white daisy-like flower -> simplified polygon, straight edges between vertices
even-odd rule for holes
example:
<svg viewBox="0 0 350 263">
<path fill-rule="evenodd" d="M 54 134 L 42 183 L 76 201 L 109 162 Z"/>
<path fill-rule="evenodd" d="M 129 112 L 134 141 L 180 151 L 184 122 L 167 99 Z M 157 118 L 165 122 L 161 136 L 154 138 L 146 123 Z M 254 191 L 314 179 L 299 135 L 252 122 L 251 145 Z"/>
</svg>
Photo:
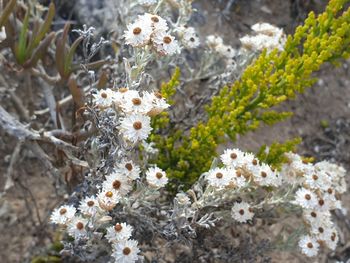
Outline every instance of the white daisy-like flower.
<svg viewBox="0 0 350 263">
<path fill-rule="evenodd" d="M 122 103 L 120 105 L 124 112 L 128 113 L 129 114 L 137 114 L 137 113 L 145 115 L 152 109 L 152 103 L 146 99 L 144 99 L 137 94 L 136 96 L 130 96 L 126 97 Z"/>
<path fill-rule="evenodd" d="M 190 49 L 198 47 L 200 45 L 200 41 L 199 38 L 196 33 L 195 29 L 192 27 L 188 27 L 183 31 L 182 40 L 183 44 L 188 48 L 190 48 Z"/>
<path fill-rule="evenodd" d="M 316 207 L 318 202 L 318 199 L 315 193 L 309 190 L 302 187 L 303 188 L 299 188 L 295 195 L 295 200 L 293 203 L 307 209 L 312 209 Z"/>
<path fill-rule="evenodd" d="M 118 171 L 110 174 L 103 183 L 103 188 L 106 190 L 112 190 L 116 191 L 121 195 L 123 196 L 127 194 L 132 190 L 132 186 L 128 179 L 125 175 L 118 173 Z"/>
<path fill-rule="evenodd" d="M 114 103 L 119 107 L 123 104 L 127 103 L 126 102 L 126 99 L 131 97 L 131 98 L 140 96 L 139 95 L 139 92 L 136 90 L 131 90 L 127 88 L 121 87 L 123 88 L 119 88 L 117 92 L 115 92 L 115 94 Z"/>
<path fill-rule="evenodd" d="M 228 170 L 224 168 L 215 168 L 210 170 L 209 170 L 208 174 L 206 178 L 208 181 L 209 185 L 210 185 L 216 188 L 223 188 L 229 186 L 230 184 L 233 180 L 233 175 L 230 173 L 228 173 Z"/>
<path fill-rule="evenodd" d="M 138 259 L 138 253 L 140 253 L 140 249 L 138 247 L 138 242 L 134 240 L 125 240 L 119 242 L 112 245 L 113 247 L 113 251 L 112 256 L 117 260 L 114 262 L 123 263 L 133 263 L 137 261 Z"/>
<path fill-rule="evenodd" d="M 319 211 L 315 209 L 308 209 L 303 211 L 303 217 L 305 218 L 309 225 L 320 225 L 329 226 L 333 225 L 332 221 L 331 220 L 331 215 L 329 211 Z"/>
<path fill-rule="evenodd" d="M 268 165 L 264 163 L 260 165 L 254 174 L 254 181 L 258 184 L 262 186 L 278 186 L 282 183 L 281 182 L 280 178 L 276 172 L 272 171 L 271 167 Z"/>
<path fill-rule="evenodd" d="M 191 203 L 190 199 L 185 193 L 181 192 L 182 193 L 177 193 L 175 199 L 178 205 L 179 204 L 181 206 L 189 206 Z"/>
<path fill-rule="evenodd" d="M 302 251 L 302 253 L 309 257 L 312 257 L 318 255 L 319 245 L 316 239 L 308 235 L 305 235 L 300 239 L 298 244 Z"/>
<path fill-rule="evenodd" d="M 102 108 L 105 108 L 110 107 L 115 99 L 116 94 L 117 93 L 110 89 L 101 89 L 95 94 L 93 94 L 93 103 Z"/>
<path fill-rule="evenodd" d="M 245 177 L 243 176 L 242 171 L 243 170 L 232 168 L 227 168 L 227 173 L 231 175 L 232 177 L 233 183 L 235 187 L 240 188 L 245 186 L 247 182 Z"/>
<path fill-rule="evenodd" d="M 124 240 L 126 240 L 130 238 L 132 234 L 133 228 L 132 226 L 128 225 L 125 223 L 118 223 L 113 226 L 109 227 L 105 230 L 107 230 L 106 238 L 107 238 L 109 242 L 113 243 L 114 242 L 118 242 Z"/>
<path fill-rule="evenodd" d="M 322 239 L 325 243 L 331 250 L 335 250 L 338 242 L 339 240 L 339 236 L 337 230 L 335 228 L 331 228 L 326 230 L 326 234 L 322 236 L 325 239 Z"/>
<path fill-rule="evenodd" d="M 331 178 L 323 171 L 318 171 L 314 169 L 312 172 L 307 172 L 304 177 L 305 177 L 305 182 L 310 188 L 316 190 L 318 189 L 323 190 L 327 190 L 330 186 L 331 188 Z"/>
<path fill-rule="evenodd" d="M 150 167 L 146 173 L 146 179 L 149 185 L 156 188 L 164 187 L 167 183 L 168 181 L 168 177 L 167 179 L 166 174 L 164 171 L 157 167 Z"/>
<path fill-rule="evenodd" d="M 145 92 L 144 91 L 143 97 L 148 103 L 152 105 L 152 109 L 147 113 L 147 115 L 152 117 L 157 115 L 166 109 L 170 106 L 162 96 L 161 93 L 157 92 L 151 92 L 153 93 Z"/>
<path fill-rule="evenodd" d="M 237 201 L 233 206 L 232 209 L 232 217 L 237 221 L 241 223 L 244 223 L 250 220 L 254 217 L 254 214 L 248 203 L 242 201 L 243 202 L 238 203 Z"/>
<path fill-rule="evenodd" d="M 113 209 L 119 202 L 121 197 L 120 196 L 117 191 L 113 190 L 108 190 L 102 189 L 102 191 L 98 194 L 97 198 L 99 203 L 99 206 L 104 210 L 109 211 Z"/>
<path fill-rule="evenodd" d="M 246 164 L 245 153 L 240 150 L 236 148 L 234 149 L 229 149 L 225 150 L 223 154 L 220 157 L 223 164 L 227 166 L 231 166 L 235 168 L 240 167 L 241 167 Z"/>
<path fill-rule="evenodd" d="M 223 45 L 223 39 L 221 37 L 212 35 L 210 35 L 206 37 L 206 43 L 208 47 L 214 50 L 217 50 L 218 47 L 222 45 Z"/>
<path fill-rule="evenodd" d="M 160 32 L 156 32 L 153 38 L 157 52 L 158 52 L 162 55 L 173 55 L 180 52 L 180 47 L 178 44 L 177 40 L 174 39 L 176 38 L 162 31 L 158 31 Z"/>
<path fill-rule="evenodd" d="M 93 216 L 97 213 L 98 213 L 100 209 L 98 204 L 98 200 L 94 197 L 96 196 L 89 196 L 91 197 L 87 197 L 80 201 L 79 209 L 81 213 L 87 216 Z"/>
<path fill-rule="evenodd" d="M 64 205 L 60 207 L 55 209 L 52 213 L 51 217 L 50 218 L 51 221 L 56 224 L 65 225 L 74 217 L 76 212 L 76 208 L 70 205 Z"/>
<path fill-rule="evenodd" d="M 140 168 L 138 165 L 134 164 L 132 160 L 126 160 L 119 163 L 117 165 L 117 172 L 119 172 L 127 176 L 129 178 L 127 179 L 134 180 L 139 179 L 140 175 Z"/>
<path fill-rule="evenodd" d="M 133 114 L 128 116 L 121 120 L 121 126 L 120 131 L 125 139 L 133 143 L 147 139 L 152 129 L 150 125 L 150 117 L 139 114 Z"/>
<path fill-rule="evenodd" d="M 86 237 L 87 235 L 86 227 L 88 223 L 88 220 L 80 216 L 76 216 L 78 217 L 74 217 L 70 223 L 68 225 L 68 231 L 67 229 L 68 234 L 74 238 L 74 239 L 78 239 Z"/>
<path fill-rule="evenodd" d="M 168 30 L 168 26 L 166 20 L 157 15 L 152 14 L 148 13 L 143 14 L 145 15 L 139 16 L 139 20 L 145 23 L 149 23 L 154 31 L 162 31 L 164 32 Z"/>
<path fill-rule="evenodd" d="M 127 29 L 124 33 L 124 37 L 126 42 L 126 44 L 132 45 L 134 47 L 141 47 L 146 45 L 149 43 L 152 32 L 152 30 L 151 23 L 146 23 L 143 21 L 135 21 L 137 22 L 127 25 Z"/>
<path fill-rule="evenodd" d="M 231 59 L 235 57 L 237 53 L 237 50 L 232 47 L 233 46 L 227 45 L 219 45 L 216 50 L 220 55 L 227 59 Z"/>
</svg>

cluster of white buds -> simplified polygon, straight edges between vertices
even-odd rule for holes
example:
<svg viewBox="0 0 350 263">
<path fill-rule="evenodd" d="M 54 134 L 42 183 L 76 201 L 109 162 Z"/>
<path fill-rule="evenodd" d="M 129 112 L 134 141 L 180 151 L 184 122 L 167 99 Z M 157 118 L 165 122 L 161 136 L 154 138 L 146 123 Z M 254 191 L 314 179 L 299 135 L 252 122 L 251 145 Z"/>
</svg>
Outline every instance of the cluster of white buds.
<svg viewBox="0 0 350 263">
<path fill-rule="evenodd" d="M 243 48 L 249 50 L 261 52 L 265 48 L 269 52 L 275 49 L 282 51 L 286 42 L 286 37 L 283 30 L 268 23 L 257 23 L 250 28 L 257 34 L 253 36 L 247 35 L 241 38 L 240 38 Z"/>
<path fill-rule="evenodd" d="M 134 143 L 145 140 L 152 129 L 150 125 L 150 117 L 157 115 L 164 110 L 169 107 L 169 105 L 159 92 L 143 92 L 142 95 L 136 90 L 132 90 L 125 88 L 120 88 L 117 92 L 110 89 L 104 89 L 100 90 L 95 94 L 93 96 L 93 102 L 99 109 L 103 110 L 107 108 L 112 108 L 119 113 L 120 119 L 120 124 L 119 131 L 125 140 L 129 142 Z"/>
<path fill-rule="evenodd" d="M 124 36 L 126 43 L 134 47 L 140 47 L 151 46 L 158 54 L 163 55 L 172 55 L 180 52 L 180 47 L 177 40 L 175 40 L 175 37 L 171 35 L 167 32 L 169 27 L 166 20 L 157 15 L 147 13 L 139 17 L 135 22 L 128 25 L 126 30 Z"/>
<path fill-rule="evenodd" d="M 230 45 L 226 45 L 223 43 L 223 39 L 221 37 L 213 35 L 209 35 L 206 39 L 206 43 L 210 50 L 214 51 L 227 60 L 230 61 L 236 56 L 238 51 L 231 46 Z"/>
<path fill-rule="evenodd" d="M 195 28 L 191 27 L 184 26 L 182 27 L 178 27 L 174 30 L 177 31 L 182 43 L 186 48 L 191 49 L 197 48 L 200 44 L 200 40 L 196 32 Z"/>
<path fill-rule="evenodd" d="M 335 225 L 331 219 L 331 211 L 337 209 L 344 211 L 338 196 L 346 191 L 346 187 L 345 176 L 346 172 L 344 168 L 334 164 L 325 161 L 317 163 L 313 165 L 309 163 L 304 163 L 299 155 L 289 153 L 288 156 L 290 162 L 283 167 L 283 171 L 285 181 L 294 184 L 300 185 L 295 194 L 295 200 L 291 202 L 303 209 L 303 218 L 308 230 L 308 234 L 302 237 L 299 242 L 299 246 L 304 254 L 311 257 L 317 255 L 319 248 L 323 246 L 333 250 L 335 249 L 339 238 Z"/>
</svg>

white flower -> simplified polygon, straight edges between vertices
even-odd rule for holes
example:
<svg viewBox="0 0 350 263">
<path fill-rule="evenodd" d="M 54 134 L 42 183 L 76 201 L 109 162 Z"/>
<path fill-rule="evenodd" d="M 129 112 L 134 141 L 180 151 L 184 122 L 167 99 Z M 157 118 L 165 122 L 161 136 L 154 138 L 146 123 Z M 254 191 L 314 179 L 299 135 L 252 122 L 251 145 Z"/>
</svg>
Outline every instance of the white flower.
<svg viewBox="0 0 350 263">
<path fill-rule="evenodd" d="M 233 183 L 236 187 L 240 188 L 246 185 L 246 179 L 243 175 L 241 170 L 239 169 L 232 168 L 228 168 L 226 172 L 232 176 Z"/>
<path fill-rule="evenodd" d="M 67 231 L 70 236 L 74 237 L 74 239 L 78 239 L 83 238 L 87 236 L 86 225 L 87 227 L 88 220 L 83 218 L 84 217 L 77 216 L 79 217 L 74 217 L 68 226 L 68 231 Z"/>
<path fill-rule="evenodd" d="M 116 93 L 110 89 L 101 89 L 95 94 L 93 94 L 93 103 L 102 108 L 106 108 L 111 106 L 115 98 Z"/>
<path fill-rule="evenodd" d="M 135 23 L 127 25 L 127 29 L 124 33 L 124 37 L 126 42 L 126 44 L 132 45 L 134 47 L 141 47 L 146 45 L 149 43 L 152 32 L 152 30 L 151 23 L 146 23 L 143 21 L 136 21 Z"/>
<path fill-rule="evenodd" d="M 128 116 L 121 120 L 121 126 L 120 131 L 125 139 L 133 143 L 147 139 L 149 134 L 150 133 L 152 129 L 150 125 L 150 117 L 141 115 L 142 114 L 133 114 Z"/>
<path fill-rule="evenodd" d="M 144 151 L 149 154 L 156 154 L 160 151 L 154 146 L 156 146 L 154 142 L 147 143 L 146 141 L 143 141 L 142 144 Z"/>
<path fill-rule="evenodd" d="M 117 204 L 120 200 L 120 196 L 117 191 L 111 190 L 107 190 L 103 189 L 98 195 L 97 197 L 100 207 L 104 210 L 109 211 L 113 209 Z"/>
<path fill-rule="evenodd" d="M 215 168 L 211 170 L 210 169 L 206 178 L 208 181 L 209 185 L 210 185 L 217 188 L 223 188 L 227 186 L 229 186 L 233 179 L 233 175 L 229 173 L 228 173 L 227 169 L 219 168 Z"/>
<path fill-rule="evenodd" d="M 118 223 L 114 226 L 109 227 L 105 230 L 107 230 L 106 238 L 107 238 L 109 242 L 116 242 L 129 239 L 131 237 L 133 229 L 132 226 L 128 225 L 125 223 Z"/>
<path fill-rule="evenodd" d="M 236 51 L 232 46 L 228 45 L 219 45 L 216 50 L 220 55 L 227 59 L 231 59 L 235 57 L 237 53 L 237 49 Z"/>
<path fill-rule="evenodd" d="M 79 209 L 81 212 L 82 213 L 87 216 L 93 216 L 99 211 L 99 207 L 97 199 L 93 196 L 89 197 L 87 197 L 80 201 Z"/>
<path fill-rule="evenodd" d="M 139 21 L 146 23 L 149 23 L 154 31 L 166 31 L 168 30 L 168 26 L 166 20 L 157 15 L 152 14 L 148 13 L 143 14 L 145 15 L 139 16 Z"/>
<path fill-rule="evenodd" d="M 150 186 L 158 188 L 160 187 L 164 187 L 167 183 L 168 181 L 168 177 L 167 179 L 166 174 L 164 171 L 157 167 L 150 167 L 146 173 L 146 179 Z"/>
<path fill-rule="evenodd" d="M 188 27 L 184 30 L 183 34 L 182 39 L 183 44 L 188 48 L 195 48 L 199 46 L 200 45 L 200 41 L 197 35 L 196 34 L 195 29 L 192 27 Z"/>
<path fill-rule="evenodd" d="M 224 165 L 229 166 L 231 166 L 235 168 L 238 167 L 240 167 L 246 164 L 245 153 L 238 149 L 226 149 L 223 154 L 220 156 L 222 161 Z"/>
<path fill-rule="evenodd" d="M 112 256 L 116 259 L 115 263 L 131 263 L 136 262 L 137 259 L 138 261 L 138 254 L 141 250 L 136 246 L 138 246 L 138 242 L 134 240 L 126 240 L 113 244 L 113 248 L 114 252 L 113 251 Z"/>
<path fill-rule="evenodd" d="M 303 213 L 303 217 L 305 218 L 309 225 L 317 225 L 332 226 L 333 224 L 331 220 L 331 215 L 329 211 L 319 211 L 315 209 L 310 209 L 312 210 L 304 210 Z"/>
<path fill-rule="evenodd" d="M 302 187 L 303 188 L 299 188 L 295 195 L 295 200 L 293 203 L 307 209 L 312 209 L 316 207 L 318 202 L 316 194 L 309 190 Z"/>
<path fill-rule="evenodd" d="M 175 199 L 177 203 L 181 206 L 189 206 L 191 203 L 190 199 L 185 193 L 181 192 L 182 193 L 177 193 Z"/>
<path fill-rule="evenodd" d="M 140 168 L 139 166 L 134 164 L 132 160 L 125 160 L 127 161 L 122 161 L 122 162 L 117 164 L 117 172 L 119 172 L 125 175 L 131 180 L 135 180 L 139 178 L 140 176 Z"/>
<path fill-rule="evenodd" d="M 223 39 L 221 37 L 212 35 L 210 35 L 206 37 L 206 43 L 210 49 L 217 50 L 218 47 L 222 45 L 223 45 Z"/>
<path fill-rule="evenodd" d="M 152 109 L 146 114 L 151 117 L 157 115 L 170 106 L 162 96 L 159 92 L 154 92 L 150 93 L 148 92 L 144 92 L 143 97 L 148 103 L 152 105 Z"/>
<path fill-rule="evenodd" d="M 180 48 L 177 41 L 174 37 L 170 35 L 163 32 L 164 31 L 160 31 L 155 33 L 153 40 L 155 44 L 157 51 L 158 52 L 163 55 L 172 55 L 180 52 Z"/>
<path fill-rule="evenodd" d="M 261 164 L 253 175 L 254 175 L 254 181 L 258 184 L 262 186 L 278 186 L 282 183 L 281 182 L 279 175 L 273 171 L 272 170 L 269 165 L 268 165 L 264 163 L 262 164 Z"/>
<path fill-rule="evenodd" d="M 56 224 L 65 225 L 74 217 L 76 212 L 76 208 L 72 206 L 68 205 L 64 205 L 60 207 L 55 209 L 52 214 L 50 218 L 51 221 Z"/>
<path fill-rule="evenodd" d="M 316 189 L 327 190 L 330 186 L 331 188 L 331 178 L 323 171 L 316 171 L 314 168 L 314 170 L 309 172 L 305 174 L 305 182 L 311 189 L 318 190 Z"/>
<path fill-rule="evenodd" d="M 317 255 L 319 249 L 319 245 L 316 239 L 308 235 L 305 235 L 300 239 L 298 244 L 302 251 L 302 253 L 309 257 L 312 257 Z"/>
<path fill-rule="evenodd" d="M 114 172 L 110 174 L 103 183 L 103 189 L 107 190 L 114 190 L 118 192 L 122 196 L 127 194 L 132 190 L 132 186 L 129 182 L 128 178 L 125 176 L 117 172 Z"/>
<path fill-rule="evenodd" d="M 125 97 L 124 101 L 120 105 L 124 112 L 128 113 L 129 114 L 137 114 L 137 113 L 145 115 L 152 109 L 152 103 L 147 100 L 140 97 L 138 93 L 137 95 L 131 96 L 125 96 Z"/>
<path fill-rule="evenodd" d="M 117 92 L 115 92 L 115 94 L 114 103 L 119 107 L 123 104 L 125 104 L 127 99 L 131 97 L 131 98 L 139 96 L 139 94 L 137 90 L 131 90 L 127 88 L 119 88 Z"/>
<path fill-rule="evenodd" d="M 331 250 L 335 250 L 338 242 L 339 240 L 339 236 L 337 230 L 334 228 L 329 228 L 331 229 L 327 229 L 325 234 L 322 237 L 324 238 L 322 239 Z"/>
<path fill-rule="evenodd" d="M 248 203 L 242 201 L 242 202 L 239 203 L 237 202 L 233 205 L 232 210 L 232 217 L 237 221 L 241 223 L 244 223 L 253 218 L 254 214 Z"/>
</svg>

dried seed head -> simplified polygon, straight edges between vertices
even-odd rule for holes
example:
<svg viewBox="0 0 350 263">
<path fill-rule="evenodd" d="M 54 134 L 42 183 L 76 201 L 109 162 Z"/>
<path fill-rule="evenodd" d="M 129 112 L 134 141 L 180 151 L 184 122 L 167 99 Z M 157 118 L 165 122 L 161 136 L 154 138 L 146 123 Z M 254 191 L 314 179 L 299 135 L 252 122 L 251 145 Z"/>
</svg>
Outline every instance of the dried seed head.
<svg viewBox="0 0 350 263">
<path fill-rule="evenodd" d="M 137 121 L 133 123 L 133 126 L 135 130 L 140 130 L 142 127 L 142 123 L 139 121 Z"/>
<path fill-rule="evenodd" d="M 163 175 L 161 172 L 157 172 L 156 175 L 157 178 L 160 179 L 164 176 Z"/>
<path fill-rule="evenodd" d="M 142 29 L 139 27 L 135 27 L 133 30 L 133 34 L 135 35 L 139 35 L 141 33 Z"/>
<path fill-rule="evenodd" d="M 116 232 L 120 232 L 122 229 L 123 228 L 121 224 L 116 224 L 114 228 Z"/>
</svg>

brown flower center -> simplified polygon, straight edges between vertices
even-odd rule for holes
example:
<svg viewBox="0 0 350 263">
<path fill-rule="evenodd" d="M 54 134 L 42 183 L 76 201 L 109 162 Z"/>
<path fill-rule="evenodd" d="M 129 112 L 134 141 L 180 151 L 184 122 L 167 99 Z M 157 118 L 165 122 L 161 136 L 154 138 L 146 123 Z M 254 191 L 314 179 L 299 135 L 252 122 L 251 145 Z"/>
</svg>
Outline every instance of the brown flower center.
<svg viewBox="0 0 350 263">
<path fill-rule="evenodd" d="M 262 170 L 261 175 L 264 179 L 265 178 L 267 177 L 267 173 L 263 171 Z"/>
<path fill-rule="evenodd" d="M 313 249 L 313 245 L 310 241 L 307 245 L 307 247 L 311 249 L 312 247 Z"/>
<path fill-rule="evenodd" d="M 317 217 L 317 214 L 315 212 L 311 212 L 310 215 L 315 218 Z"/>
<path fill-rule="evenodd" d="M 192 36 L 190 39 L 191 42 L 195 42 L 195 40 Z"/>
<path fill-rule="evenodd" d="M 255 158 L 252 162 L 253 165 L 257 165 L 258 163 L 256 159 Z"/>
<path fill-rule="evenodd" d="M 140 27 L 135 27 L 133 30 L 133 34 L 136 35 L 140 34 L 142 30 Z"/>
<path fill-rule="evenodd" d="M 153 22 L 158 23 L 159 22 L 159 18 L 156 16 L 152 16 L 151 19 Z"/>
<path fill-rule="evenodd" d="M 87 204 L 90 208 L 91 207 L 94 205 L 94 201 L 91 200 L 87 202 Z"/>
<path fill-rule="evenodd" d="M 244 209 L 240 209 L 239 212 L 239 214 L 244 215 Z"/>
<path fill-rule="evenodd" d="M 122 183 L 118 180 L 115 180 L 113 183 L 113 188 L 117 190 L 120 188 L 121 184 Z"/>
<path fill-rule="evenodd" d="M 103 92 L 101 93 L 101 97 L 105 99 L 106 97 L 107 99 L 107 93 Z"/>
<path fill-rule="evenodd" d="M 311 195 L 310 194 L 306 194 L 305 197 L 306 200 L 311 200 Z"/>
<path fill-rule="evenodd" d="M 114 228 L 116 232 L 120 232 L 122 229 L 122 225 L 120 224 L 116 224 Z"/>
<path fill-rule="evenodd" d="M 237 177 L 241 177 L 242 174 L 241 171 L 236 171 L 236 175 Z"/>
<path fill-rule="evenodd" d="M 325 203 L 323 199 L 320 199 L 318 203 L 319 203 L 320 206 L 323 206 Z"/>
<path fill-rule="evenodd" d="M 123 254 L 125 255 L 129 255 L 131 253 L 131 249 L 129 247 L 125 247 L 123 250 Z"/>
<path fill-rule="evenodd" d="M 315 181 L 318 180 L 318 176 L 314 174 L 312 177 L 314 181 L 315 179 Z"/>
<path fill-rule="evenodd" d="M 120 88 L 119 91 L 120 93 L 124 93 L 128 91 L 128 88 Z"/>
<path fill-rule="evenodd" d="M 111 198 L 113 195 L 114 194 L 110 191 L 107 191 L 105 195 L 107 197 Z"/>
<path fill-rule="evenodd" d="M 142 123 L 139 121 L 137 121 L 133 123 L 133 126 L 135 130 L 140 130 L 142 127 Z"/>
<path fill-rule="evenodd" d="M 223 176 L 223 174 L 219 172 L 217 173 L 216 174 L 216 178 L 221 179 Z"/>
<path fill-rule="evenodd" d="M 163 175 L 161 172 L 157 172 L 156 175 L 157 178 L 160 179 L 164 176 Z"/>
<path fill-rule="evenodd" d="M 173 41 L 172 40 L 169 36 L 165 36 L 163 39 L 163 41 L 165 44 L 169 44 Z"/>
<path fill-rule="evenodd" d="M 78 222 L 76 225 L 76 227 L 78 230 L 82 230 L 84 228 L 84 224 L 82 222 Z"/>
<path fill-rule="evenodd" d="M 326 191 L 330 194 L 334 193 L 333 192 L 332 188 L 330 188 Z"/>
<path fill-rule="evenodd" d="M 132 102 L 135 106 L 137 106 L 141 105 L 141 101 L 142 102 L 140 98 L 134 98 L 133 97 Z"/>
<path fill-rule="evenodd" d="M 321 227 L 318 228 L 318 229 L 320 233 L 323 233 L 324 231 L 325 230 Z"/>
<path fill-rule="evenodd" d="M 236 159 L 237 158 L 237 154 L 235 153 L 231 153 L 230 156 L 231 159 Z"/>
<path fill-rule="evenodd" d="M 66 213 L 67 211 L 67 209 L 65 208 L 61 208 L 63 209 L 60 209 L 59 213 L 62 215 Z"/>
<path fill-rule="evenodd" d="M 131 163 L 127 163 L 126 162 L 125 167 L 128 171 L 130 171 L 134 168 L 133 167 Z"/>
</svg>

